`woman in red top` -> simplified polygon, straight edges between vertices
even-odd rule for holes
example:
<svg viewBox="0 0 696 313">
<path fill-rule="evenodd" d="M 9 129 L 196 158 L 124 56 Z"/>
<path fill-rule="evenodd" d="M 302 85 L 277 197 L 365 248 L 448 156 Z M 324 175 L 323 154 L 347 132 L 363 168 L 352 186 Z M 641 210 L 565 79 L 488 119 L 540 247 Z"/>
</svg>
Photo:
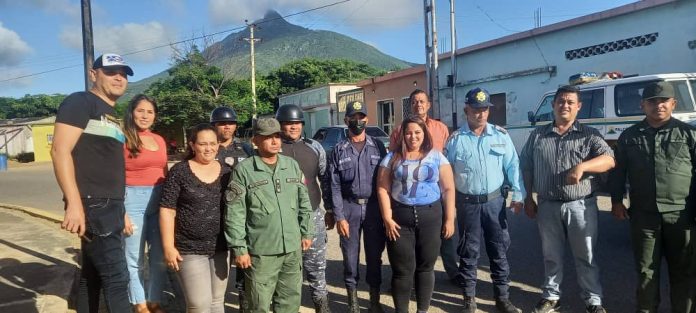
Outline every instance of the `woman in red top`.
<svg viewBox="0 0 696 313">
<path fill-rule="evenodd" d="M 162 245 L 159 226 L 159 214 L 160 186 L 164 181 L 167 171 L 167 147 L 162 137 L 149 131 L 156 118 L 157 108 L 154 100 L 142 94 L 136 96 L 130 101 L 124 117 L 123 130 L 127 140 L 124 146 L 126 178 L 125 206 L 126 210 L 124 234 L 126 234 L 125 245 L 126 256 L 130 278 L 129 289 L 129 298 L 135 312 L 145 312 L 162 313 L 160 303 L 163 285 L 166 278 L 166 269 L 163 259 Z M 145 260 L 144 254 L 148 253 L 149 276 L 147 280 L 147 286 L 144 286 Z"/>
</svg>

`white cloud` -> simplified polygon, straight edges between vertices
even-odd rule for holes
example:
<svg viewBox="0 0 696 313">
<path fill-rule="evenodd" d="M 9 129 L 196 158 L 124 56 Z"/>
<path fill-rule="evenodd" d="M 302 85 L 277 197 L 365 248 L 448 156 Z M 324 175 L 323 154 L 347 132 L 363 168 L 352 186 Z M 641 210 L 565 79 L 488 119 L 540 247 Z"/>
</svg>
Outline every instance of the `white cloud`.
<svg viewBox="0 0 696 313">
<path fill-rule="evenodd" d="M 95 54 L 100 54 L 110 52 L 122 54 L 134 52 L 149 49 L 156 46 L 165 45 L 175 40 L 175 32 L 158 22 L 150 22 L 145 24 L 127 23 L 122 25 L 102 27 L 96 25 L 93 30 L 94 38 Z M 76 49 L 82 49 L 82 40 L 80 28 L 66 29 L 61 32 L 59 37 L 61 41 L 65 46 Z M 131 62 L 134 60 L 147 62 L 154 61 L 161 61 L 162 53 L 156 49 L 133 54 L 126 58 Z"/>
<path fill-rule="evenodd" d="M 24 41 L 20 37 L 17 33 L 3 26 L 1 21 L 0 24 L 0 47 L 0 66 L 11 66 L 18 65 L 26 56 L 32 52 L 31 47 Z"/>
<path fill-rule="evenodd" d="M 30 86 L 33 82 L 32 77 L 27 77 L 16 79 L 11 78 L 26 76 L 31 74 L 29 70 L 23 69 L 17 69 L 5 68 L 0 65 L 0 71 L 2 71 L 4 78 L 0 80 L 7 79 L 12 79 L 12 80 L 0 81 L 0 90 L 7 90 L 17 88 L 22 88 Z"/>
<path fill-rule="evenodd" d="M 37 8 L 50 13 L 57 12 L 70 17 L 80 17 L 80 7 L 78 4 L 79 2 L 67 0 L 24 0 L 20 1 L 14 0 L 0 0 L 0 8 L 13 6 L 20 6 L 32 8 Z"/>
<path fill-rule="evenodd" d="M 362 29 L 367 28 L 396 28 L 411 24 L 415 20 L 422 20 L 423 10 L 423 2 L 419 0 L 354 0 L 315 11 L 307 14 L 320 15 L 327 19 L 350 27 Z M 247 0 L 209 0 L 209 13 L 213 22 L 219 25 L 226 24 L 241 24 L 245 19 L 251 21 L 261 18 L 268 10 L 273 9 L 283 14 L 287 14 L 319 7 L 332 3 L 325 0 L 257 0 L 252 3 Z"/>
</svg>

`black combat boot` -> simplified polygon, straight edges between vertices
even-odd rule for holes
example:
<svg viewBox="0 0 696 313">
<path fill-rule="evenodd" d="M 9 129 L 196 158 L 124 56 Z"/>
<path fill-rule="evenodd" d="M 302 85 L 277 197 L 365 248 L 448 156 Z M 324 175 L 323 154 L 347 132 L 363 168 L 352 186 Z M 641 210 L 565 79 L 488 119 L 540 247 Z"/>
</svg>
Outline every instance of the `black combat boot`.
<svg viewBox="0 0 696 313">
<path fill-rule="evenodd" d="M 464 297 L 464 301 L 462 313 L 475 313 L 477 309 L 475 297 L 465 296 Z"/>
<path fill-rule="evenodd" d="M 348 295 L 348 305 L 349 307 L 348 312 L 351 313 L 360 313 L 360 309 L 358 297 L 357 293 L 357 289 L 347 289 Z"/>
<path fill-rule="evenodd" d="M 330 308 L 329 310 L 328 300 L 327 296 L 324 296 L 324 297 L 314 300 L 314 304 L 315 310 L 316 313 L 331 313 Z"/>
<path fill-rule="evenodd" d="M 373 288 L 371 287 L 369 292 L 370 298 L 370 307 L 369 305 L 368 313 L 384 313 L 384 310 L 380 302 L 380 289 L 378 288 Z"/>
</svg>

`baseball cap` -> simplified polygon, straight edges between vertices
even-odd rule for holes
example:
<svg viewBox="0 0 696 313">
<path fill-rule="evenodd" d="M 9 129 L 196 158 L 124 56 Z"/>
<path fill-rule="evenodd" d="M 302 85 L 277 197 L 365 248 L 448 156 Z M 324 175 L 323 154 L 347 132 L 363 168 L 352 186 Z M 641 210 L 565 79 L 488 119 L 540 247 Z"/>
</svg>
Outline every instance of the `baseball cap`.
<svg viewBox="0 0 696 313">
<path fill-rule="evenodd" d="M 466 95 L 465 100 L 465 104 L 470 107 L 475 108 L 481 108 L 494 106 L 490 101 L 490 96 L 488 92 L 484 89 L 477 87 L 470 90 Z"/>
<path fill-rule="evenodd" d="M 366 117 L 367 115 L 367 109 L 363 102 L 358 101 L 354 101 L 347 104 L 346 111 L 345 117 L 350 117 L 357 113 L 363 113 Z"/>
<path fill-rule="evenodd" d="M 655 82 L 648 85 L 643 89 L 642 99 L 645 100 L 653 98 L 675 98 L 675 92 L 673 87 L 671 83 L 664 81 Z"/>
<path fill-rule="evenodd" d="M 116 54 L 110 53 L 105 53 L 96 59 L 93 64 L 92 69 L 105 68 L 115 68 L 122 67 L 125 71 L 128 76 L 133 76 L 133 71 L 131 67 L 127 64 L 121 56 Z"/>
<path fill-rule="evenodd" d="M 253 124 L 253 134 L 256 135 L 268 136 L 276 133 L 280 133 L 281 131 L 280 125 L 278 121 L 274 118 L 260 118 Z"/>
</svg>

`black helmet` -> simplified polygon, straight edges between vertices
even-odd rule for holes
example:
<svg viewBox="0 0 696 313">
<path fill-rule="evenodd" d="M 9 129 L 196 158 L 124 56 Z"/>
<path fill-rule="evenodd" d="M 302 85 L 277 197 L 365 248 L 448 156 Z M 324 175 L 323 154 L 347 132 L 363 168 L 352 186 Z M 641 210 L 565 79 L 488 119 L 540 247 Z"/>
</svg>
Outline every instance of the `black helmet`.
<svg viewBox="0 0 696 313">
<path fill-rule="evenodd" d="M 276 113 L 276 119 L 280 122 L 284 122 L 297 121 L 304 122 L 303 113 L 300 107 L 294 104 L 287 104 L 279 107 Z"/>
<path fill-rule="evenodd" d="M 227 107 L 216 107 L 211 113 L 210 119 L 210 123 L 214 125 L 215 123 L 220 122 L 237 122 L 237 115 L 233 108 Z"/>
</svg>

